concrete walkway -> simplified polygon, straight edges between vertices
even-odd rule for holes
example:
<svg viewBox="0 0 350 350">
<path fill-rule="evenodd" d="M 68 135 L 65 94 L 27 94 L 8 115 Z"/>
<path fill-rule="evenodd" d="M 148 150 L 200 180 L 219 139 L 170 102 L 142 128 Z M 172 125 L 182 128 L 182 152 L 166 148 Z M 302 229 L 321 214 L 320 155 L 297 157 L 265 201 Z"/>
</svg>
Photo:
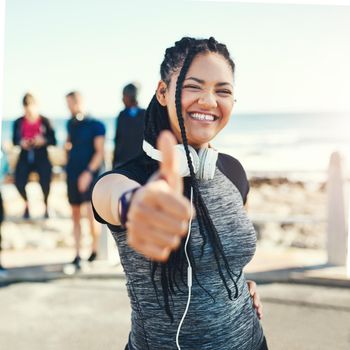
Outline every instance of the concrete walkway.
<svg viewBox="0 0 350 350">
<path fill-rule="evenodd" d="M 0 276 L 0 322 L 0 349 L 13 350 L 62 350 L 98 350 L 103 349 L 123 350 L 130 330 L 130 307 L 126 291 L 124 274 L 120 264 L 111 264 L 105 261 L 97 261 L 91 264 L 83 262 L 81 271 L 75 273 L 69 263 L 74 256 L 74 250 L 66 248 L 58 248 L 49 250 L 31 249 L 3 252 L 3 264 L 8 267 L 6 275 Z M 246 269 L 247 278 L 257 282 L 264 309 L 263 327 L 268 340 L 270 350 L 348 350 L 350 346 L 350 279 L 345 276 L 345 268 L 327 266 L 324 250 L 286 249 L 268 247 L 260 244 L 253 259 Z M 82 257 L 87 257 L 89 252 L 83 250 Z"/>
<path fill-rule="evenodd" d="M 124 279 L 61 279 L 43 283 L 29 283 L 13 284 L 5 288 L 0 288 L 0 349 L 17 350 L 123 350 L 130 330 L 130 308 Z M 267 338 L 270 350 L 350 350 L 350 294 L 347 289 L 287 284 L 271 283 L 258 286 L 264 309 L 262 325 Z"/>
</svg>

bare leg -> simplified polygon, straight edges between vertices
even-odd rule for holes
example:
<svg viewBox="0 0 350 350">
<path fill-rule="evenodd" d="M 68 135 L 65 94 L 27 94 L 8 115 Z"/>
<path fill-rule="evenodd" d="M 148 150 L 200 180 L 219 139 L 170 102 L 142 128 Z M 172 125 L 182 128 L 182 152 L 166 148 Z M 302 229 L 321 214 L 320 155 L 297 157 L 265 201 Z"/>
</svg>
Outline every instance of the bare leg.
<svg viewBox="0 0 350 350">
<path fill-rule="evenodd" d="M 91 203 L 89 201 L 86 205 L 87 212 L 87 216 L 89 221 L 90 232 L 92 237 L 92 252 L 93 252 L 97 253 L 99 237 L 100 235 L 101 227 L 100 225 L 94 218 L 92 207 Z"/>
<path fill-rule="evenodd" d="M 31 170 L 30 166 L 27 161 L 23 160 L 20 159 L 17 163 L 15 171 L 15 185 L 25 203 L 25 210 L 23 216 L 23 218 L 28 219 L 29 217 L 29 212 L 27 194 L 25 189 L 28 182 L 29 175 Z"/>
<path fill-rule="evenodd" d="M 71 205 L 72 210 L 73 228 L 73 232 L 75 240 L 76 256 L 79 256 L 80 254 L 80 248 L 81 230 L 81 226 L 80 222 L 81 216 L 80 209 L 80 205 Z"/>
</svg>

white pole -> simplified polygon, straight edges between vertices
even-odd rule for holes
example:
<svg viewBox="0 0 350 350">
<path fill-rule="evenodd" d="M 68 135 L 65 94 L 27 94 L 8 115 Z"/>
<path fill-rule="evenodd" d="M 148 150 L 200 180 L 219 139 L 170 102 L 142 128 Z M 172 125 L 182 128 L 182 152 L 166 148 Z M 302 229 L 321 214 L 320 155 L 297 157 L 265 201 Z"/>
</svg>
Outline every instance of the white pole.
<svg viewBox="0 0 350 350">
<path fill-rule="evenodd" d="M 331 155 L 328 174 L 327 191 L 327 243 L 328 263 L 330 264 L 344 266 L 347 264 L 347 260 L 348 232 L 347 234 L 346 216 L 347 212 L 345 208 L 345 182 L 343 174 L 343 160 L 339 152 L 335 152 Z"/>
<path fill-rule="evenodd" d="M 348 222 L 348 226 L 347 237 L 348 241 L 347 248 L 347 258 L 346 271 L 346 275 L 349 279 L 350 277 L 350 189 L 347 194 L 348 202 L 348 217 L 347 215 Z"/>
<path fill-rule="evenodd" d="M 98 260 L 107 262 L 113 265 L 118 264 L 120 262 L 118 250 L 116 244 L 112 235 L 108 228 L 106 224 L 101 224 L 101 232 L 99 240 L 98 251 Z M 105 165 L 107 169 L 112 169 L 112 160 L 110 152 L 105 151 Z"/>
<path fill-rule="evenodd" d="M 119 263 L 119 257 L 118 250 L 111 233 L 109 231 L 108 227 L 105 225 L 101 225 L 101 232 L 99 241 L 98 252 L 98 260 L 103 261 L 105 261 L 111 264 L 111 265 L 115 265 Z"/>
<path fill-rule="evenodd" d="M 4 52 L 5 30 L 5 0 L 0 0 L 0 146 L 1 144 L 1 134 L 2 126 L 3 104 L 3 98 L 4 94 L 3 91 L 4 69 Z"/>
</svg>

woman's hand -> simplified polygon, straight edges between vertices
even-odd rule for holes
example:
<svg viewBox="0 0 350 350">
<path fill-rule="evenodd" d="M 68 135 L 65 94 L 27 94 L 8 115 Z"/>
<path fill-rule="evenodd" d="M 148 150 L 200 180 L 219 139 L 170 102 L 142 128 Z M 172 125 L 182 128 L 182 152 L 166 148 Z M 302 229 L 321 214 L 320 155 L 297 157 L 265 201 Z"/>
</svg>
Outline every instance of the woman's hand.
<svg viewBox="0 0 350 350">
<path fill-rule="evenodd" d="M 22 138 L 24 139 L 21 139 L 20 144 L 21 148 L 25 150 L 27 150 L 31 147 L 31 143 L 30 140 L 26 139 Z"/>
<path fill-rule="evenodd" d="M 72 148 L 72 143 L 70 141 L 66 141 L 64 145 L 64 148 L 66 152 L 70 151 Z"/>
<path fill-rule="evenodd" d="M 38 148 L 44 146 L 47 142 L 45 138 L 41 135 L 37 135 L 33 140 L 33 145 Z"/>
<path fill-rule="evenodd" d="M 253 306 L 256 311 L 258 318 L 261 319 L 263 318 L 263 310 L 262 312 L 263 307 L 259 296 L 257 292 L 257 286 L 255 282 L 251 280 L 247 280 L 248 287 L 251 297 L 253 301 Z"/>
<path fill-rule="evenodd" d="M 172 250 L 175 250 L 180 244 L 181 240 L 187 233 L 190 216 L 190 202 L 183 194 L 183 180 L 179 174 L 174 146 L 176 145 L 175 137 L 168 131 L 161 133 L 158 139 L 158 148 L 162 153 L 162 159 L 159 172 L 153 175 L 145 186 L 142 186 L 133 196 L 128 213 L 126 225 L 128 234 L 127 239 L 128 244 L 136 251 L 153 260 L 164 262 L 167 260 Z"/>
</svg>

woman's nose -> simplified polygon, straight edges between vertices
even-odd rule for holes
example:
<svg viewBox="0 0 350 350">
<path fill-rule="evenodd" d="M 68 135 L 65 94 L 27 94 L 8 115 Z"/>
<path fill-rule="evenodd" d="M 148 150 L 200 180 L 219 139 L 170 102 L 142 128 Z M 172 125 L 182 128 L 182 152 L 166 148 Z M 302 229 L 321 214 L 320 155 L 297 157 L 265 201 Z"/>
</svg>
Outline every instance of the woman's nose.
<svg viewBox="0 0 350 350">
<path fill-rule="evenodd" d="M 202 93 L 198 101 L 198 105 L 199 104 L 205 108 L 216 108 L 217 106 L 217 102 L 215 97 L 213 93 L 207 91 Z"/>
</svg>

